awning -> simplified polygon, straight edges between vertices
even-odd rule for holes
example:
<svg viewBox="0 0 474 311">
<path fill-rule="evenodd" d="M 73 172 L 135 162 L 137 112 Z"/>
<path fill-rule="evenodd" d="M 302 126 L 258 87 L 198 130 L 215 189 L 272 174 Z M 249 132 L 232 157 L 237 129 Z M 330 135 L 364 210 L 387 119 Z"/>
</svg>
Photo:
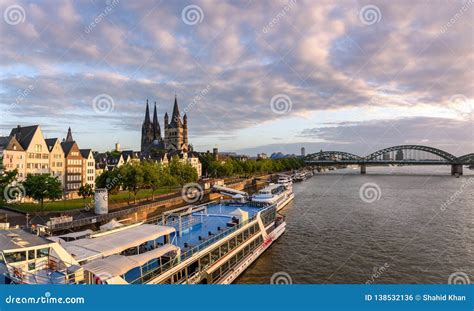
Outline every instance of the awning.
<svg viewBox="0 0 474 311">
<path fill-rule="evenodd" d="M 97 276 L 103 281 L 113 277 L 122 275 L 134 268 L 138 267 L 155 258 L 158 258 L 172 251 L 180 250 L 177 246 L 168 244 L 161 247 L 142 254 L 132 256 L 114 255 L 105 258 L 94 260 L 84 265 L 83 268 Z"/>
<path fill-rule="evenodd" d="M 81 261 L 87 258 L 87 256 L 93 253 L 99 253 L 103 257 L 107 257 L 121 252 L 132 247 L 134 247 L 149 241 L 155 240 L 160 237 L 176 231 L 174 227 L 146 224 L 142 224 L 142 225 L 129 228 L 92 238 L 86 238 L 64 243 L 62 245 L 67 251 L 75 255 L 76 260 Z M 79 251 L 83 248 L 83 252 Z"/>
</svg>

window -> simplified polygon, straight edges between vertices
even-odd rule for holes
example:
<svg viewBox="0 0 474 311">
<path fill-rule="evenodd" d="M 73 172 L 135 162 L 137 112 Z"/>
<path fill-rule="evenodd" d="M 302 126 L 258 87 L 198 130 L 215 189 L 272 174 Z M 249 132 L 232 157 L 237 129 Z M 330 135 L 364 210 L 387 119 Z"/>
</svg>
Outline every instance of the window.
<svg viewBox="0 0 474 311">
<path fill-rule="evenodd" d="M 39 258 L 47 257 L 49 254 L 49 248 L 45 248 L 41 249 L 37 249 L 36 252 L 36 257 Z"/>
<path fill-rule="evenodd" d="M 232 238 L 231 240 L 230 238 L 229 245 L 230 249 L 231 249 L 235 248 L 236 244 L 236 238 Z"/>
<path fill-rule="evenodd" d="M 143 274 L 144 274 L 157 268 L 160 264 L 160 260 L 156 258 L 154 259 L 153 259 L 144 264 L 142 267 Z"/>
<path fill-rule="evenodd" d="M 35 151 L 37 152 L 41 152 L 42 150 L 42 145 L 38 144 L 36 145 L 35 146 Z"/>
<path fill-rule="evenodd" d="M 26 251 L 20 251 L 22 252 L 4 253 L 4 257 L 7 263 L 12 263 L 24 261 L 26 260 Z"/>
<path fill-rule="evenodd" d="M 36 259 L 35 258 L 35 251 L 33 250 L 28 250 L 28 260 Z"/>
<path fill-rule="evenodd" d="M 137 279 L 141 277 L 141 272 L 140 267 L 136 267 L 130 270 L 126 273 L 125 272 L 124 278 L 127 282 L 131 283 Z"/>
<path fill-rule="evenodd" d="M 220 258 L 220 255 L 219 248 L 216 249 L 211 252 L 211 261 L 213 262 Z"/>
</svg>

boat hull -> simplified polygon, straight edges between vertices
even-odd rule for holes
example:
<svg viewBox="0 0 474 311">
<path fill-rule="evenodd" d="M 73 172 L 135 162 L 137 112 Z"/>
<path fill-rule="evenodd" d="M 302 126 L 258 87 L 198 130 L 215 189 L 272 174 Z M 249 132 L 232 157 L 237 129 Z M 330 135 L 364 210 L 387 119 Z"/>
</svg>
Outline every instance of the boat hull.
<svg viewBox="0 0 474 311">
<path fill-rule="evenodd" d="M 284 221 L 276 228 L 271 232 L 267 238 L 260 247 L 255 250 L 244 260 L 227 274 L 218 281 L 217 284 L 231 284 L 262 254 L 285 232 L 286 227 L 286 223 Z"/>
</svg>

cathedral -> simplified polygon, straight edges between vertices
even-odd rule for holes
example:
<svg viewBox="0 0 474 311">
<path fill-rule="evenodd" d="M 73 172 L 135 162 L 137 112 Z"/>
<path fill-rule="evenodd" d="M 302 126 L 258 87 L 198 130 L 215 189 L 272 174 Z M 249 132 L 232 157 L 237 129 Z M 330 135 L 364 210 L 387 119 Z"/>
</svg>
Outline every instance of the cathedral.
<svg viewBox="0 0 474 311">
<path fill-rule="evenodd" d="M 164 119 L 164 138 L 161 134 L 161 130 L 157 114 L 156 103 L 155 101 L 153 116 L 153 120 L 151 120 L 150 116 L 148 100 L 146 106 L 145 118 L 142 125 L 141 148 L 141 153 L 149 153 L 153 150 L 165 152 L 177 151 L 185 153 L 189 151 L 187 115 L 186 114 L 181 118 L 176 96 L 175 97 L 171 121 L 169 121 L 168 113 L 165 114 Z"/>
</svg>

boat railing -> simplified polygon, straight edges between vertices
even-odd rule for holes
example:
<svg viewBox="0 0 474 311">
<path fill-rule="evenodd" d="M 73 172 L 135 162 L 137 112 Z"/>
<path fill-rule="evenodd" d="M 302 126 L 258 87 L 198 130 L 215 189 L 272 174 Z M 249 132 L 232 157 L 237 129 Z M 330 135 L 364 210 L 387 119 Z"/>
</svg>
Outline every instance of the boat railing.
<svg viewBox="0 0 474 311">
<path fill-rule="evenodd" d="M 34 263 L 34 270 L 28 271 L 17 266 L 5 262 L 9 276 L 15 283 L 26 284 L 63 284 L 75 274 L 73 273 L 68 273 L 68 268 L 74 264 L 68 263 L 50 254 L 46 257 L 38 258 L 33 261 L 28 261 L 29 266 Z M 48 271 L 49 276 L 39 274 L 43 271 Z M 60 276 L 54 277 L 52 271 L 60 273 Z"/>
<path fill-rule="evenodd" d="M 210 238 L 178 256 L 177 256 L 167 263 L 147 272 L 147 273 L 138 278 L 130 283 L 137 284 L 143 283 L 143 280 L 150 280 L 154 277 L 159 275 L 171 269 L 179 264 L 183 261 L 189 258 L 210 246 L 220 240 L 236 231 L 246 225 L 254 221 L 259 217 L 263 219 L 265 224 L 267 224 L 268 214 L 271 213 L 276 213 L 276 203 L 263 209 L 256 214 L 244 221 Z"/>
</svg>

